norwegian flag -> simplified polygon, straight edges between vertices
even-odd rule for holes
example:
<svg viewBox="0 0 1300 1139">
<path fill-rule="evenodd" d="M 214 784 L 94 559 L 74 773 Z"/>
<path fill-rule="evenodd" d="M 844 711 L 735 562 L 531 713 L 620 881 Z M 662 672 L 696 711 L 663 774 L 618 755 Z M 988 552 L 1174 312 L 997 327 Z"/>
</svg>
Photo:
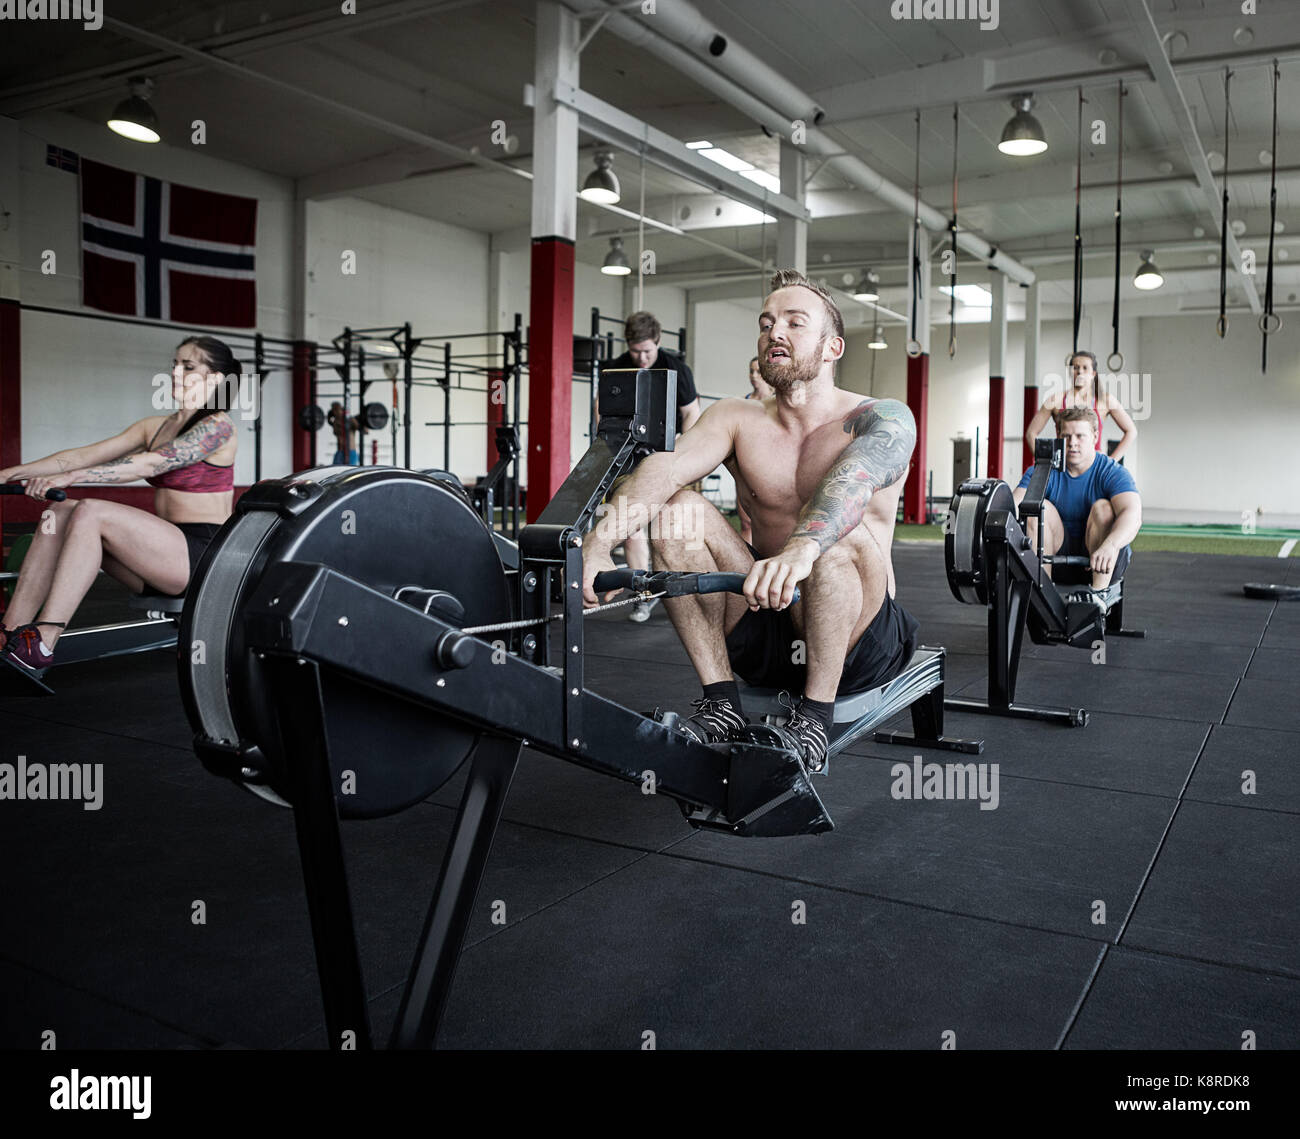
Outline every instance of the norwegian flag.
<svg viewBox="0 0 1300 1139">
<path fill-rule="evenodd" d="M 201 326 L 252 327 L 256 324 L 256 289 L 254 269 L 257 201 L 163 181 L 84 159 L 80 162 L 83 304 L 118 314 L 141 316 Z"/>
</svg>

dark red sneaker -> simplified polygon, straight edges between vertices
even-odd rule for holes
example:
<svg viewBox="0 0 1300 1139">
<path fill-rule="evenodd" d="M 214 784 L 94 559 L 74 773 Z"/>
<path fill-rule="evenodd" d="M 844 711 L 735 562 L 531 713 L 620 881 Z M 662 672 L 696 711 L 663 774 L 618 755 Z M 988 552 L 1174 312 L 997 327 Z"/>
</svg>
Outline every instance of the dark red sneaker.
<svg viewBox="0 0 1300 1139">
<path fill-rule="evenodd" d="M 53 663 L 53 653 L 43 644 L 36 624 L 27 624 L 10 631 L 3 651 L 4 661 L 38 680 Z"/>
</svg>

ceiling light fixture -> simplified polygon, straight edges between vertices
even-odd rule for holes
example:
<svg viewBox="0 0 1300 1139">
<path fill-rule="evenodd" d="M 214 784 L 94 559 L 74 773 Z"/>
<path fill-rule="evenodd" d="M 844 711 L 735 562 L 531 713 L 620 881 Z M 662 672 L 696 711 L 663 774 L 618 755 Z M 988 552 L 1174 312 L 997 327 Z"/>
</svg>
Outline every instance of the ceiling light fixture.
<svg viewBox="0 0 1300 1139">
<path fill-rule="evenodd" d="M 617 276 L 625 276 L 631 273 L 630 264 L 623 248 L 623 238 L 615 236 L 610 239 L 610 250 L 606 255 L 602 264 L 601 272 L 608 275 Z"/>
<path fill-rule="evenodd" d="M 879 276 L 873 269 L 865 269 L 854 288 L 851 294 L 855 300 L 866 303 L 879 301 Z"/>
<path fill-rule="evenodd" d="M 1044 130 L 1038 119 L 1030 113 L 1034 102 L 1032 93 L 1021 93 L 1012 97 L 1011 104 L 1016 112 L 1004 128 L 998 148 L 1002 153 L 1014 156 L 1030 156 L 1040 154 L 1048 148 Z"/>
<path fill-rule="evenodd" d="M 154 81 L 148 77 L 134 76 L 129 81 L 130 96 L 119 103 L 107 120 L 108 127 L 120 135 L 134 141 L 157 144 L 161 138 L 158 118 L 149 101 L 154 93 Z"/>
<path fill-rule="evenodd" d="M 1163 285 L 1165 279 L 1154 263 L 1154 252 L 1150 250 L 1145 250 L 1141 252 L 1142 260 L 1134 279 L 1134 285 L 1139 289 L 1147 291 L 1157 289 Z"/>
<path fill-rule="evenodd" d="M 598 204 L 616 204 L 621 198 L 619 181 L 612 170 L 613 152 L 609 150 L 597 150 L 594 156 L 596 169 L 588 175 L 578 195 L 585 200 Z"/>
</svg>

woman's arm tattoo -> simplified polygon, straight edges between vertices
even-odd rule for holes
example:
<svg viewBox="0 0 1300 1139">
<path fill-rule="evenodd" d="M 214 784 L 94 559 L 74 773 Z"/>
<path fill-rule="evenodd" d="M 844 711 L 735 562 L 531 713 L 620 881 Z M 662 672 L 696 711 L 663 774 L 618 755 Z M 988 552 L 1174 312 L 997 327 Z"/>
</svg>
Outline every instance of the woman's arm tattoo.
<svg viewBox="0 0 1300 1139">
<path fill-rule="evenodd" d="M 133 460 L 134 456 L 127 456 L 107 461 L 94 467 L 87 468 L 77 473 L 76 482 L 93 484 L 102 483 L 112 484 L 144 477 L 144 475 L 132 472 L 124 479 L 123 472 L 119 468 L 130 464 Z"/>
<path fill-rule="evenodd" d="M 799 516 L 792 538 L 812 538 L 823 552 L 860 525 L 872 494 L 878 489 L 891 485 L 906 472 L 916 440 L 915 419 L 906 404 L 894 399 L 865 401 L 845 419 L 844 430 L 853 437 L 828 472 Z"/>
<path fill-rule="evenodd" d="M 193 427 L 168 443 L 158 448 L 155 453 L 162 461 L 153 463 L 153 473 L 157 474 L 193 464 L 212 454 L 232 438 L 234 431 L 233 424 L 226 414 L 215 414 L 205 418 Z"/>
<path fill-rule="evenodd" d="M 100 483 L 112 484 L 150 477 L 197 462 L 214 452 L 232 438 L 235 430 L 227 415 L 219 414 L 207 417 L 175 439 L 160 447 L 147 459 L 148 452 L 137 452 L 78 472 L 77 482 L 93 484 Z"/>
</svg>

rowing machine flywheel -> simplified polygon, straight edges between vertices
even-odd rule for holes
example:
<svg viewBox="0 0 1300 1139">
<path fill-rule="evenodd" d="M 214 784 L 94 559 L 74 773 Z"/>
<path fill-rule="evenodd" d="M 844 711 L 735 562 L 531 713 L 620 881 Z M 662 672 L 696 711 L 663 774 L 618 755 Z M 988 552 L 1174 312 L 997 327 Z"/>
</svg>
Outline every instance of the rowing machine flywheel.
<svg viewBox="0 0 1300 1139">
<path fill-rule="evenodd" d="M 181 624 L 179 662 L 182 698 L 195 733 L 195 747 L 206 767 L 275 802 L 287 802 L 292 741 L 282 750 L 276 718 L 261 675 L 264 665 L 247 645 L 245 608 L 269 569 L 284 563 L 323 565 L 392 598 L 408 593 L 417 606 L 432 590 L 450 594 L 463 611 L 462 627 L 503 622 L 511 617 L 508 583 L 491 534 L 453 479 L 440 472 L 422 473 L 390 468 L 331 467 L 260 483 L 248 491 L 205 553 L 192 578 Z M 468 757 L 480 735 L 470 725 L 431 718 L 427 710 L 366 683 L 363 674 L 321 667 L 320 676 L 330 763 L 340 816 L 358 818 L 391 814 L 422 800 L 444 783 Z M 384 629 L 356 628 L 350 632 L 369 641 L 368 651 L 386 635 Z"/>
<path fill-rule="evenodd" d="M 988 600 L 984 529 L 987 516 L 994 511 L 1009 511 L 1014 517 L 1016 506 L 1012 492 L 1005 482 L 995 479 L 962 481 L 952 501 L 945 530 L 945 563 L 950 589 L 957 600 L 965 603 L 986 604 Z"/>
</svg>

